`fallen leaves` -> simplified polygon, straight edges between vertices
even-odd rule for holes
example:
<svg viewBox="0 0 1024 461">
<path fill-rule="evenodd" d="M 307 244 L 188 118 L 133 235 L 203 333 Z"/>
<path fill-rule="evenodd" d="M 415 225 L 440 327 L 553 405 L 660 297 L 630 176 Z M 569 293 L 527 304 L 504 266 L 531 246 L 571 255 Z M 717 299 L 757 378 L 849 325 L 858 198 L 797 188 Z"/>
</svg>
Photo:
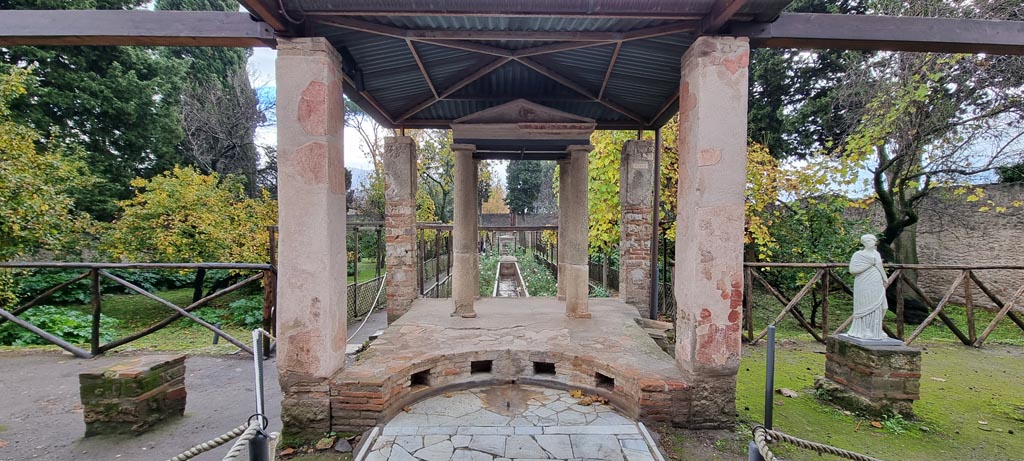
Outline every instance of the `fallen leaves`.
<svg viewBox="0 0 1024 461">
<path fill-rule="evenodd" d="M 870 423 L 872 427 L 879 428 L 880 430 L 883 426 L 881 422 L 877 421 L 871 421 Z"/>
<path fill-rule="evenodd" d="M 577 399 L 577 404 L 584 406 L 590 406 L 596 403 L 599 404 L 608 404 L 608 400 L 605 398 L 598 395 L 590 394 L 584 394 L 582 390 L 571 390 L 569 393 L 571 397 Z"/>
</svg>

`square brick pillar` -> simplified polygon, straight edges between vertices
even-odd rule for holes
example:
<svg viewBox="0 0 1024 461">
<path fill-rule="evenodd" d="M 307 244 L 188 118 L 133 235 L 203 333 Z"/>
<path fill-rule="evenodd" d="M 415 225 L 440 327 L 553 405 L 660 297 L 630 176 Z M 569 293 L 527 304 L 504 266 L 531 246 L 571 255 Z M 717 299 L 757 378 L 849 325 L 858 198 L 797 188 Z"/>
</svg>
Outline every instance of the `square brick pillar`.
<svg viewBox="0 0 1024 461">
<path fill-rule="evenodd" d="M 452 265 L 452 296 L 455 308 L 451 316 L 459 316 L 465 318 L 475 318 L 474 303 L 479 293 L 478 230 L 477 200 L 478 192 L 478 164 L 472 157 L 476 149 L 474 145 L 462 144 L 453 144 L 451 148 L 455 157 L 453 243 L 454 257 Z"/>
<path fill-rule="evenodd" d="M 344 104 L 342 93 L 342 59 L 326 39 L 320 38 L 279 39 L 276 67 L 280 243 L 277 328 L 278 334 L 278 371 L 283 394 L 282 417 L 287 434 L 319 435 L 329 430 L 329 390 L 325 380 L 344 367 L 347 331 L 346 268 L 346 192 L 343 150 Z"/>
<path fill-rule="evenodd" d="M 740 360 L 742 307 L 744 222 L 744 194 L 746 182 L 746 150 L 749 46 L 746 38 L 699 37 L 683 57 L 681 65 L 679 157 L 678 220 L 675 256 L 674 289 L 677 306 L 677 329 L 676 356 L 686 376 L 693 401 L 688 415 L 677 415 L 679 424 L 690 427 L 726 427 L 734 424 L 736 377 Z"/>
<path fill-rule="evenodd" d="M 385 191 L 385 254 L 386 278 L 385 285 L 387 318 L 389 324 L 406 313 L 417 296 L 416 249 L 416 202 L 415 198 L 417 187 L 417 158 L 415 142 L 410 136 L 385 137 L 383 156 Z"/>
<path fill-rule="evenodd" d="M 619 299 L 636 307 L 641 317 L 649 316 L 651 272 L 651 243 L 653 231 L 652 214 L 654 182 L 654 157 L 655 145 L 653 141 L 641 140 L 629 140 L 624 143 L 621 153 L 620 173 L 621 233 L 619 251 Z"/>
<path fill-rule="evenodd" d="M 557 252 L 556 257 L 557 261 L 557 298 L 560 300 L 565 300 L 565 276 L 563 243 L 565 242 L 565 224 L 564 217 L 569 207 L 567 200 L 570 180 L 569 170 L 570 160 L 558 160 L 559 170 L 558 221 L 557 240 L 556 244 Z"/>
<path fill-rule="evenodd" d="M 589 220 L 588 195 L 589 173 L 589 154 L 594 148 L 589 145 L 574 145 L 568 147 L 569 157 L 567 172 L 569 179 L 564 192 L 566 207 L 560 210 L 564 227 L 564 241 L 560 243 L 560 253 L 564 251 L 563 264 L 565 279 L 563 283 L 566 301 L 566 313 L 569 318 L 590 318 L 588 299 L 589 293 L 589 247 L 588 242 Z"/>
</svg>

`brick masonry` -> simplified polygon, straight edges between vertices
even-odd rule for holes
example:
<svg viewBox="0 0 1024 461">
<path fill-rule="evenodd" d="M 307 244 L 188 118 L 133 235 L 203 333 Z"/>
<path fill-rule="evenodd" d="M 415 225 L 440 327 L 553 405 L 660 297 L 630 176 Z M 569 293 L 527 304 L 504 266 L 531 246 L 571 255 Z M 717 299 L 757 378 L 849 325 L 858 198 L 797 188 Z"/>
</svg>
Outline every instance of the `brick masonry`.
<svg viewBox="0 0 1024 461">
<path fill-rule="evenodd" d="M 86 436 L 106 434 L 142 433 L 164 420 L 182 415 L 186 406 L 185 371 L 185 355 L 160 355 L 135 358 L 109 367 L 81 373 L 79 377 L 81 398 L 86 426 Z"/>
<path fill-rule="evenodd" d="M 653 192 L 654 182 L 654 141 L 629 140 L 625 142 L 622 149 L 620 167 L 621 234 L 619 249 L 619 296 L 621 300 L 636 307 L 642 316 L 649 315 L 651 271 L 650 263 L 651 253 Z"/>
<path fill-rule="evenodd" d="M 565 389 L 579 389 L 604 396 L 625 415 L 651 424 L 669 424 L 685 427 L 707 427 L 711 420 L 691 410 L 691 403 L 696 397 L 671 357 L 663 352 L 632 318 L 635 314 L 632 307 L 613 299 L 592 300 L 594 319 L 585 322 L 565 317 L 560 302 L 552 298 L 534 298 L 532 310 L 521 317 L 496 315 L 514 309 L 516 301 L 488 298 L 477 302 L 478 319 L 454 319 L 447 315 L 447 300 L 419 299 L 405 316 L 393 325 L 364 352 L 360 354 L 355 364 L 338 374 L 329 382 L 331 431 L 358 432 L 388 421 L 405 407 L 422 399 L 457 389 L 515 382 Z M 473 362 L 490 361 L 490 371 L 473 371 Z M 466 323 L 454 330 L 448 324 L 457 321 Z M 538 362 L 552 365 L 553 369 L 536 368 Z M 732 395 L 707 398 L 731 400 Z"/>
<path fill-rule="evenodd" d="M 827 337 L 825 377 L 816 380 L 816 387 L 826 390 L 832 401 L 847 409 L 877 416 L 896 413 L 906 416 L 912 416 L 912 403 L 920 398 L 921 354 L 920 349 L 904 346 L 862 346 L 836 336 Z"/>
<path fill-rule="evenodd" d="M 387 275 L 385 286 L 388 322 L 392 322 L 403 315 L 417 295 L 416 260 L 416 203 L 415 199 L 416 183 L 416 159 L 415 144 L 411 137 L 388 137 L 385 141 L 383 156 L 385 183 L 385 227 L 384 234 L 386 250 L 385 262 Z"/>
</svg>

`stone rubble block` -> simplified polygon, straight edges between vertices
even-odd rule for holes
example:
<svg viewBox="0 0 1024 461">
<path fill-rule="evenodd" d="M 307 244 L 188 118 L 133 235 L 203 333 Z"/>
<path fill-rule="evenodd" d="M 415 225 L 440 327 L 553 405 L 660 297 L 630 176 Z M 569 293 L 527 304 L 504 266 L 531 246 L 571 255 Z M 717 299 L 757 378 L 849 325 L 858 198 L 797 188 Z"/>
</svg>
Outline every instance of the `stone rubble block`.
<svg viewBox="0 0 1024 461">
<path fill-rule="evenodd" d="M 106 434 L 142 433 L 164 420 L 183 415 L 187 396 L 184 382 L 185 368 L 185 355 L 156 355 L 135 358 L 105 368 L 84 372 L 79 375 L 80 391 L 87 436 Z"/>
</svg>

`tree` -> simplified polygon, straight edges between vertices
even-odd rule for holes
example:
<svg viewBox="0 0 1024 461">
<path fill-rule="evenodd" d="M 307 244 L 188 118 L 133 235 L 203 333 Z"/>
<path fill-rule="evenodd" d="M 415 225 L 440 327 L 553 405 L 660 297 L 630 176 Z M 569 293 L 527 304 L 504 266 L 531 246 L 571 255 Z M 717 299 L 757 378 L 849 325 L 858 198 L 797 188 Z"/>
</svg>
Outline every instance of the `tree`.
<svg viewBox="0 0 1024 461">
<path fill-rule="evenodd" d="M 843 107 L 834 104 L 836 92 L 844 82 L 843 76 L 857 64 L 864 52 L 832 50 L 757 49 L 752 52 L 750 72 L 750 97 L 748 113 L 748 136 L 752 141 L 765 146 L 777 158 L 808 157 L 833 148 L 831 140 L 843 138 L 848 125 L 843 122 L 846 113 Z M 787 7 L 787 12 L 849 14 L 865 14 L 867 0 L 796 0 Z"/>
<path fill-rule="evenodd" d="M 478 214 L 483 214 L 483 205 L 490 199 L 493 185 L 495 184 L 494 173 L 492 162 L 486 160 L 480 161 L 479 170 L 479 177 L 477 193 L 477 204 Z"/>
<path fill-rule="evenodd" d="M 137 190 L 135 197 L 119 203 L 123 210 L 102 239 L 100 249 L 119 260 L 154 262 L 267 262 L 266 241 L 255 236 L 266 235 L 267 227 L 277 223 L 277 203 L 266 195 L 255 199 L 246 197 L 242 178 L 233 176 L 221 176 L 215 173 L 206 175 L 191 167 L 174 167 L 172 170 L 149 179 L 138 178 L 131 183 Z M 194 288 L 194 300 L 201 298 L 205 274 L 205 270 L 198 270 Z"/>
<path fill-rule="evenodd" d="M 434 213 L 440 222 L 448 223 L 452 221 L 454 206 L 454 176 L 455 162 L 454 155 L 450 148 L 452 141 L 450 130 L 423 130 L 417 133 L 419 139 L 418 158 L 418 166 L 420 181 L 418 186 L 433 202 Z"/>
<path fill-rule="evenodd" d="M 1020 94 L 1024 81 L 1024 60 L 1018 57 L 975 55 L 971 56 L 924 53 L 883 53 L 866 60 L 859 70 L 848 75 L 840 101 L 858 109 L 856 121 L 843 145 L 844 161 L 853 162 L 870 171 L 867 182 L 884 214 L 885 224 L 879 239 L 879 250 L 888 262 L 918 263 L 914 226 L 918 220 L 921 202 L 939 187 L 968 184 L 998 167 L 1022 162 L 1024 149 L 1019 140 L 1024 136 L 1024 99 Z M 1020 19 L 1019 1 L 945 2 L 934 0 L 910 3 L 885 0 L 872 3 L 874 11 L 882 14 L 1001 19 Z M 981 200 L 976 194 L 965 194 L 968 201 Z"/>
<path fill-rule="evenodd" d="M 1020 163 L 1012 166 L 1003 167 L 999 167 L 997 171 L 999 176 L 1000 182 L 1006 183 L 1017 182 L 1024 182 L 1024 163 Z"/>
<path fill-rule="evenodd" d="M 12 119 L 11 102 L 25 93 L 30 74 L 23 70 L 15 70 L 8 73 L 0 73 L 0 262 L 46 250 L 60 253 L 74 250 L 79 236 L 92 225 L 89 216 L 75 208 L 74 195 L 92 185 L 95 181 L 88 169 L 81 152 L 72 147 L 51 141 L 45 144 L 41 133 Z M 13 293 L 14 284 L 9 271 L 0 270 L 0 307 L 5 307 L 16 299 Z"/>
<path fill-rule="evenodd" d="M 0 63 L 22 68 L 32 68 L 35 79 L 28 82 L 30 97 L 23 97 L 10 102 L 15 119 L 50 137 L 44 142 L 73 143 L 82 146 L 91 171 L 102 180 L 88 190 L 75 193 L 76 208 L 88 212 L 98 219 L 111 220 L 115 212 L 117 200 L 131 197 L 130 181 L 136 177 L 149 177 L 183 160 L 175 148 L 182 138 L 178 101 L 185 73 L 183 64 L 141 47 L 15 47 L 0 47 Z M 0 9 L 130 9 L 141 5 L 137 0 L 0 0 Z"/>
<path fill-rule="evenodd" d="M 508 189 L 505 202 L 512 213 L 522 215 L 534 210 L 532 208 L 539 194 L 540 187 L 544 182 L 544 169 L 541 161 L 533 160 L 515 160 L 508 163 L 507 170 Z"/>
<path fill-rule="evenodd" d="M 507 214 L 510 212 L 508 207 L 505 202 L 506 194 L 503 186 L 499 183 L 495 183 L 492 188 L 489 194 L 489 198 L 483 203 L 481 213 L 496 214 Z"/>
</svg>

